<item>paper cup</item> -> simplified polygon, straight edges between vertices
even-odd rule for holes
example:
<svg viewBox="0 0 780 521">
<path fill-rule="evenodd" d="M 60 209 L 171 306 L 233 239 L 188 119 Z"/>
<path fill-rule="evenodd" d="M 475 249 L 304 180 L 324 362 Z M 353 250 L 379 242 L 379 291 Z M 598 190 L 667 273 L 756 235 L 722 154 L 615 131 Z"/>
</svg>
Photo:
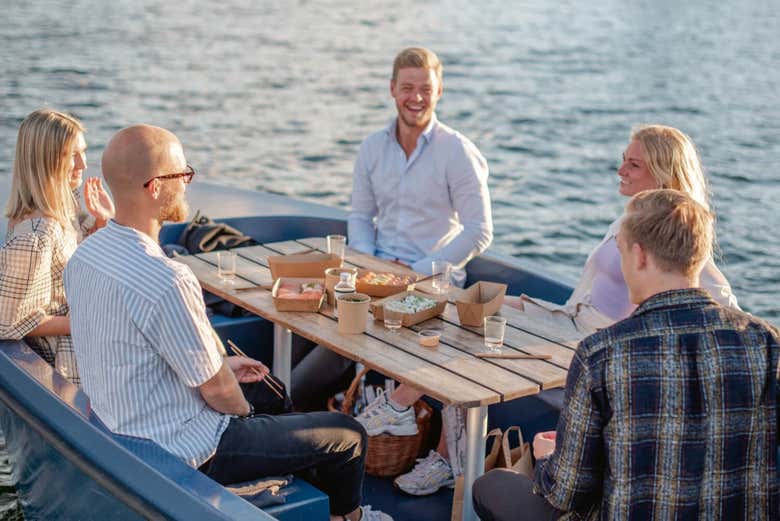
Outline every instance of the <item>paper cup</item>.
<svg viewBox="0 0 780 521">
<path fill-rule="evenodd" d="M 338 332 L 344 334 L 363 334 L 365 331 L 369 316 L 370 296 L 359 293 L 352 293 L 354 294 L 341 295 L 337 297 L 338 327 Z"/>
</svg>

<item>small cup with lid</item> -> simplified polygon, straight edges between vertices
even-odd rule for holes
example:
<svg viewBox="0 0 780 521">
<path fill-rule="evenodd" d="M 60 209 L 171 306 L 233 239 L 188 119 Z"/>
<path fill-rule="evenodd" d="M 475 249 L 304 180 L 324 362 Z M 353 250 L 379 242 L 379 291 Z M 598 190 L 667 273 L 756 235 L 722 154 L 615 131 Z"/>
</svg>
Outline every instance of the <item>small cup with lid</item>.
<svg viewBox="0 0 780 521">
<path fill-rule="evenodd" d="M 433 328 L 429 329 L 423 329 L 418 332 L 418 340 L 421 346 L 429 348 L 434 348 L 438 346 L 440 340 L 441 334 L 441 330 Z"/>
</svg>

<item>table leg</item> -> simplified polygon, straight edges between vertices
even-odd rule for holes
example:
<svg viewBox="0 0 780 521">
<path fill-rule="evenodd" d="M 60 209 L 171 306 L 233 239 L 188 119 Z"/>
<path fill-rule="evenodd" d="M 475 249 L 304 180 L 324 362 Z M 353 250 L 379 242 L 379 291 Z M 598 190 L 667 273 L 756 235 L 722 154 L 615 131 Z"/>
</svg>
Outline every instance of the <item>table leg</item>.
<svg viewBox="0 0 780 521">
<path fill-rule="evenodd" d="M 487 430 L 487 406 L 473 407 L 467 409 L 466 436 L 467 441 L 464 474 L 464 487 L 462 521 L 474 521 L 478 519 L 473 507 L 472 486 L 475 480 L 484 473 L 485 447 L 485 441 Z"/>
<path fill-rule="evenodd" d="M 274 343 L 273 366 L 273 374 L 284 383 L 289 393 L 291 390 L 291 378 L 292 334 L 290 330 L 277 324 L 274 324 Z"/>
</svg>

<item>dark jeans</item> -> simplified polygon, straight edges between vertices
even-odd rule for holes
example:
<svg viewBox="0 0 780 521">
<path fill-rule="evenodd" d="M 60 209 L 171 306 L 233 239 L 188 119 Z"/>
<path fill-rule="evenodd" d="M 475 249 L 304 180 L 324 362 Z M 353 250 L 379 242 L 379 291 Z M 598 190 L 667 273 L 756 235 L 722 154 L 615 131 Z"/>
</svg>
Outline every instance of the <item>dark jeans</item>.
<svg viewBox="0 0 780 521">
<path fill-rule="evenodd" d="M 352 418 L 339 413 L 318 412 L 314 413 L 293 413 L 274 416 L 263 414 L 247 418 L 233 418 L 222 436 L 214 457 L 200 468 L 204 473 L 223 485 L 243 482 L 263 477 L 290 474 L 301 475 L 329 496 L 331 514 L 336 515 L 346 515 L 360 506 L 367 438 L 364 428 Z"/>
<path fill-rule="evenodd" d="M 294 406 L 297 411 L 307 411 L 326 410 L 327 399 L 337 393 L 345 390 L 349 385 L 354 377 L 354 362 L 324 347 L 294 336 L 290 395 L 293 400 Z"/>
<path fill-rule="evenodd" d="M 533 482 L 527 477 L 509 469 L 495 469 L 485 474 L 476 480 L 473 486 L 474 509 L 482 521 L 539 521 L 556 520 L 564 513 L 552 507 L 543 497 L 533 494 Z"/>
</svg>

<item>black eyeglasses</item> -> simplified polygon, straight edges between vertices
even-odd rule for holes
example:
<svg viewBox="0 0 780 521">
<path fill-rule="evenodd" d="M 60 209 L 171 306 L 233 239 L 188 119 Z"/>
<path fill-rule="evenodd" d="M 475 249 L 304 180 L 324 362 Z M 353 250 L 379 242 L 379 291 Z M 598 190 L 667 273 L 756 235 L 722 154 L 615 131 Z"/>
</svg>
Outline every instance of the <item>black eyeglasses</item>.
<svg viewBox="0 0 780 521">
<path fill-rule="evenodd" d="M 168 174 L 154 177 L 145 182 L 142 187 L 146 188 L 154 179 L 172 179 L 183 178 L 184 184 L 190 184 L 193 178 L 196 173 L 195 169 L 191 165 L 187 164 L 185 172 Z"/>
</svg>

